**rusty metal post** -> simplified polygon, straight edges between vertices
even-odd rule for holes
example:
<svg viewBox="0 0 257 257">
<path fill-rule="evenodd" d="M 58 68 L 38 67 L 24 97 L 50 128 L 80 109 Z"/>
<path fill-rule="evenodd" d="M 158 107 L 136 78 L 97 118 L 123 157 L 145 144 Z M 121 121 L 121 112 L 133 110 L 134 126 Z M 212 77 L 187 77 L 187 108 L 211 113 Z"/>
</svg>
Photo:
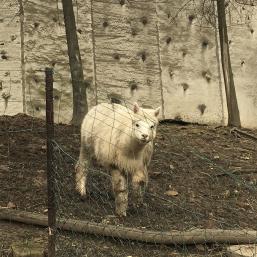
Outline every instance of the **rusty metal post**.
<svg viewBox="0 0 257 257">
<path fill-rule="evenodd" d="M 53 146 L 52 142 L 54 138 L 54 121 L 53 98 L 53 68 L 45 68 L 45 80 L 46 102 L 46 126 L 47 148 L 47 180 L 48 202 L 48 233 L 49 231 L 48 238 L 48 257 L 55 257 L 55 253 L 56 221 L 56 216 L 55 193 L 55 173 L 53 165 L 54 158 L 53 157 Z"/>
</svg>

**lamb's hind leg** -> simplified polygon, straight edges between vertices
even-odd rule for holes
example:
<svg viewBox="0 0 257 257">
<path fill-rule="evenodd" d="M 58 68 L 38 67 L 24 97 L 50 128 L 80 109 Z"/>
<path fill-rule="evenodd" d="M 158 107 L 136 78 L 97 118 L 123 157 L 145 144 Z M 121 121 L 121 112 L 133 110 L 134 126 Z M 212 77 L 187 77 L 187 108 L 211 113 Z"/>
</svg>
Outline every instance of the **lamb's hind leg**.
<svg viewBox="0 0 257 257">
<path fill-rule="evenodd" d="M 86 152 L 83 146 L 83 144 L 80 149 L 80 152 L 79 159 L 75 167 L 75 171 L 76 189 L 77 191 L 80 195 L 83 200 L 86 196 L 86 181 L 88 170 L 88 161 L 86 158 Z"/>
<path fill-rule="evenodd" d="M 113 169 L 111 173 L 112 177 L 112 181 L 113 191 L 115 196 L 116 214 L 120 216 L 126 216 L 126 213 L 128 205 L 128 185 L 126 177 L 122 172 L 117 169 Z"/>
</svg>

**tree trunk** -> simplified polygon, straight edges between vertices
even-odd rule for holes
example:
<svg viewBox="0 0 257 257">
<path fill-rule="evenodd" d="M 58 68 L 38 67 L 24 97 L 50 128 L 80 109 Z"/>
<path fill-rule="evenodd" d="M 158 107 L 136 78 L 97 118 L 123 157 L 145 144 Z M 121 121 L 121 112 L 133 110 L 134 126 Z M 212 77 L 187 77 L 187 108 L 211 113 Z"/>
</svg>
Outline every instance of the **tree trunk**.
<svg viewBox="0 0 257 257">
<path fill-rule="evenodd" d="M 25 89 L 25 64 L 24 47 L 24 15 L 23 0 L 19 0 L 19 8 L 20 24 L 20 28 L 21 46 L 21 65 L 22 87 L 23 106 L 23 113 L 26 113 L 26 106 Z"/>
<path fill-rule="evenodd" d="M 78 40 L 77 36 L 75 18 L 73 8 L 72 0 L 62 0 L 64 19 L 68 49 L 69 61 L 70 68 L 72 81 L 73 95 L 73 109 L 72 124 L 76 125 L 80 125 L 82 121 L 83 117 L 84 117 L 88 110 L 86 90 L 86 84 L 84 80 L 82 64 L 79 48 Z"/>
<path fill-rule="evenodd" d="M 239 127 L 241 126 L 239 110 L 238 107 L 236 94 L 231 65 L 228 40 L 226 20 L 225 7 L 224 0 L 217 0 L 218 23 L 220 41 L 221 57 L 223 74 L 226 94 L 228 113 L 228 126 L 232 126 Z"/>
</svg>

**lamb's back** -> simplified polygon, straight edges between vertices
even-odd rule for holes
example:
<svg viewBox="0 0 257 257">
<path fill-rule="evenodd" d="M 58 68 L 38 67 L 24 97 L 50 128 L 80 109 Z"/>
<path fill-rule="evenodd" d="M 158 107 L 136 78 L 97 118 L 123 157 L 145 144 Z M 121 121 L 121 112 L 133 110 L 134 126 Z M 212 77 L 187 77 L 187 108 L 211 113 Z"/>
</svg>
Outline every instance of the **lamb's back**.
<svg viewBox="0 0 257 257">
<path fill-rule="evenodd" d="M 121 151 L 124 146 L 125 142 L 131 134 L 132 125 L 132 114 L 130 110 L 123 106 L 116 104 L 110 104 L 104 103 L 96 106 L 91 109 L 87 114 L 84 119 L 82 124 L 81 131 L 82 143 L 92 151 L 93 151 L 96 158 L 99 161 L 104 165 L 107 163 L 113 162 L 117 155 L 117 151 Z"/>
</svg>

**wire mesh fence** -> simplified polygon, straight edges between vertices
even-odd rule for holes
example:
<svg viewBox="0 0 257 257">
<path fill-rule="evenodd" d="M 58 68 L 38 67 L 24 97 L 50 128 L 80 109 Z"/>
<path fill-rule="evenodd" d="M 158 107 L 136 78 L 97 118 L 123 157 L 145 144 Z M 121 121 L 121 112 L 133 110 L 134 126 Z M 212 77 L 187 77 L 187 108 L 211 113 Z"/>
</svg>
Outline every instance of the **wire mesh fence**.
<svg viewBox="0 0 257 257">
<path fill-rule="evenodd" d="M 110 177 L 96 170 L 90 170 L 88 185 L 90 193 L 85 203 L 77 202 L 71 212 L 67 215 L 68 206 L 62 210 L 62 217 L 87 220 L 100 223 L 104 231 L 108 230 L 108 225 L 112 225 L 127 232 L 125 228 L 140 228 L 146 236 L 148 230 L 159 231 L 163 238 L 165 236 L 161 233 L 172 230 L 187 231 L 197 228 L 208 229 L 230 229 L 234 230 L 249 229 L 256 229 L 254 224 L 255 216 L 254 211 L 256 202 L 255 198 L 256 188 L 256 178 L 253 170 L 248 174 L 241 174 L 242 168 L 231 171 L 229 166 L 238 165 L 237 161 L 233 162 L 227 152 L 212 152 L 212 149 L 204 149 L 207 153 L 201 151 L 204 146 L 199 144 L 196 138 L 196 145 L 191 146 L 192 142 L 184 137 L 170 136 L 171 131 L 163 125 L 160 129 L 163 138 L 158 138 L 157 147 L 157 152 L 153 161 L 150 177 L 149 187 L 145 195 L 143 207 L 129 210 L 126 218 L 120 220 L 114 215 L 115 204 L 112 194 Z M 111 256 L 123 256 L 127 255 L 144 256 L 155 249 L 157 256 L 167 256 L 168 252 L 155 245 L 144 245 L 144 253 L 141 252 L 140 246 L 131 247 L 135 243 L 130 241 L 129 245 L 119 250 L 112 250 Z M 203 247 L 204 253 L 200 251 L 200 255 L 213 256 L 222 252 L 220 246 L 215 245 L 214 248 Z M 243 150 L 244 154 L 239 153 L 238 157 L 242 166 L 245 159 L 251 158 L 248 151 Z M 68 196 L 66 190 L 60 188 L 59 196 L 65 203 Z M 186 255 L 191 252 L 184 246 L 179 254 Z M 207 235 L 200 243 L 204 245 L 210 243 Z M 191 238 L 192 245 L 199 243 L 197 236 Z M 97 256 L 104 256 L 107 252 L 98 250 Z M 153 244 L 158 242 L 157 235 L 153 234 Z M 231 242 L 229 238 L 223 238 L 225 244 Z M 70 177 L 67 182 L 63 181 L 61 185 L 70 184 Z M 74 246 L 74 252 L 83 248 Z M 67 202 L 74 202 L 72 195 Z M 233 243 L 240 242 L 239 236 Z M 199 128 L 193 128 L 197 134 Z M 232 143 L 238 140 L 231 138 Z M 169 147 L 176 150 L 169 151 Z M 61 174 L 68 174 L 65 170 Z M 97 238 L 103 239 L 99 234 Z M 66 155 L 62 150 L 61 155 Z M 107 243 L 110 241 L 104 237 Z M 183 239 L 179 242 L 183 245 Z M 246 140 L 245 144 L 250 143 Z"/>
<path fill-rule="evenodd" d="M 110 170 L 99 162 L 93 160 L 88 169 L 87 184 L 87 195 L 82 200 L 76 189 L 75 167 L 79 160 L 79 153 L 81 141 L 80 128 L 70 125 L 54 124 L 55 133 L 51 143 L 53 148 L 52 163 L 54 174 L 51 187 L 54 191 L 57 228 L 47 229 L 47 214 L 50 210 L 47 201 L 47 161 L 46 130 L 45 121 L 23 114 L 12 116 L 1 116 L 0 148 L 1 186 L 1 218 L 5 210 L 8 215 L 8 219 L 12 219 L 11 215 L 13 207 L 19 213 L 34 215 L 27 219 L 27 223 L 43 225 L 43 229 L 2 222 L 0 230 L 5 237 L 1 239 L 1 254 L 7 257 L 10 252 L 10 245 L 14 249 L 13 241 L 17 233 L 27 246 L 33 248 L 29 242 L 36 239 L 47 249 L 47 235 L 56 234 L 56 256 L 199 256 L 227 256 L 229 244 L 256 243 L 256 191 L 257 187 L 256 162 L 256 131 L 244 131 L 244 135 L 239 131 L 217 126 L 204 126 L 195 124 L 163 122 L 159 124 L 154 145 L 154 153 L 148 170 L 149 182 L 145 190 L 143 203 L 139 206 L 133 204 L 133 186 L 130 181 L 131 175 L 125 176 L 129 191 L 129 202 L 126 217 L 119 217 L 115 211 L 116 207 Z M 134 134 L 130 131 L 113 129 L 113 118 L 111 124 L 108 112 L 100 120 L 96 114 L 95 120 L 100 131 L 110 127 L 114 137 L 118 131 L 118 138 L 125 134 L 132 141 Z M 121 103 L 129 115 L 124 121 L 123 129 L 129 127 L 134 114 L 127 106 L 132 103 Z M 103 133 L 98 141 L 100 149 L 111 143 L 107 133 Z M 120 122 L 119 109 L 111 114 Z M 90 133 L 97 137 L 95 128 Z M 119 148 L 119 142 L 114 147 Z M 146 120 L 144 114 L 141 119 Z M 237 248 L 242 250 L 240 244 Z M 53 253 L 48 252 L 49 257 Z"/>
<path fill-rule="evenodd" d="M 11 256 L 12 252 L 19 251 L 19 243 L 30 252 L 37 247 L 47 255 L 47 236 L 55 234 L 56 238 L 54 249 L 56 256 L 219 256 L 227 256 L 230 250 L 228 245 L 239 243 L 256 243 L 256 224 L 257 212 L 256 191 L 257 187 L 256 162 L 256 131 L 247 131 L 254 137 L 248 137 L 228 128 L 184 123 L 161 122 L 158 127 L 153 156 L 148 170 L 149 182 L 144 194 L 144 200 L 141 206 L 133 206 L 131 195 L 133 188 L 129 184 L 129 204 L 126 217 L 119 217 L 116 213 L 115 195 L 112 188 L 112 177 L 110 171 L 93 161 L 90 165 L 87 178 L 87 196 L 82 200 L 76 189 L 75 167 L 78 161 L 81 141 L 80 128 L 59 123 L 67 113 L 67 102 L 63 101 L 63 96 L 67 97 L 69 93 L 62 84 L 64 80 L 68 81 L 70 77 L 55 73 L 55 81 L 59 85 L 54 96 L 55 115 L 54 138 L 50 140 L 53 148 L 52 163 L 55 178 L 50 188 L 54 188 L 57 229 L 48 227 L 47 216 L 49 209 L 47 193 L 46 123 L 37 117 L 45 116 L 44 70 L 27 69 L 27 76 L 32 85 L 28 88 L 27 105 L 30 116 L 23 114 L 8 116 L 18 105 L 23 106 L 22 96 L 15 94 L 20 92 L 20 68 L 11 69 L 1 66 L 0 71 L 1 108 L 0 125 L 0 217 L 12 220 L 12 208 L 20 214 L 20 218 L 29 214 L 28 223 L 41 225 L 45 228 L 0 221 L 0 256 Z M 127 101 L 120 101 L 120 104 L 130 109 L 134 104 Z M 105 134 L 99 138 L 101 146 L 109 141 Z M 103 128 L 111 125 L 103 119 L 100 124 Z M 17 9 L 10 17 L 11 24 L 18 13 Z M 246 250 L 239 244 L 236 248 L 239 253 Z M 43 26 L 39 26 L 39 31 L 48 30 Z M 4 61 L 6 53 L 2 51 L 1 56 Z M 196 18 L 197 24 L 202 27 L 201 21 Z M 254 257 L 254 247 L 250 251 Z M 48 252 L 48 256 L 52 256 L 54 252 Z M 107 89 L 104 95 L 111 94 Z M 34 95 L 33 90 L 40 92 Z M 246 10 L 247 16 L 252 14 Z M 49 25 L 54 33 L 54 27 Z M 12 34 L 12 41 L 16 40 Z"/>
</svg>

